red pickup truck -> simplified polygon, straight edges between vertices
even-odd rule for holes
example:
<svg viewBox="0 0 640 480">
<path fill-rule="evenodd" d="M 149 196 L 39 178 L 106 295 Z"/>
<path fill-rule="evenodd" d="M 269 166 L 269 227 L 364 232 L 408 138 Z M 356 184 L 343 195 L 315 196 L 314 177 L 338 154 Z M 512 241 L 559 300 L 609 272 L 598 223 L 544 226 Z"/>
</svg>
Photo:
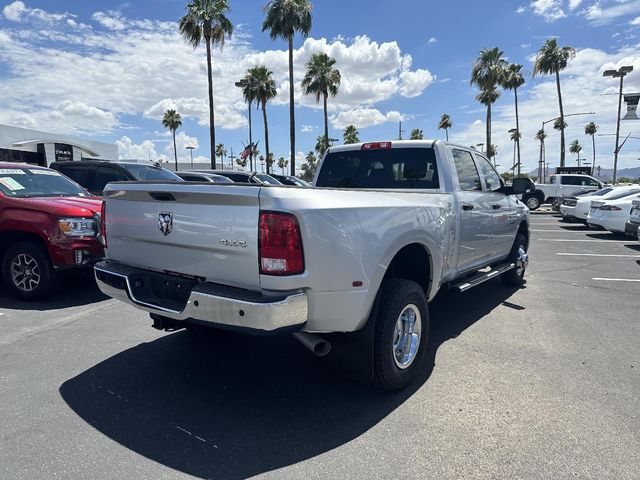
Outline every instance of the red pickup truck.
<svg viewBox="0 0 640 480">
<path fill-rule="evenodd" d="M 0 255 L 2 276 L 7 287 L 14 296 L 24 300 L 32 300 L 44 297 L 51 292 L 56 282 L 56 272 L 63 270 L 89 267 L 104 256 L 104 251 L 99 233 L 101 204 L 101 199 L 93 196 L 80 186 L 55 170 L 31 165 L 8 163 L 0 163 Z"/>
</svg>

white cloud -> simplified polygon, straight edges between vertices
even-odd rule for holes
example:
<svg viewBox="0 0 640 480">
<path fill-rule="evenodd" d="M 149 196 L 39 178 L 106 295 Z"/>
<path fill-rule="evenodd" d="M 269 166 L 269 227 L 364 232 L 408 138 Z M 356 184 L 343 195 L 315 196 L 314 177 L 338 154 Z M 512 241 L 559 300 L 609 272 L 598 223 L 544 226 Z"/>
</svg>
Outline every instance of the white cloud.
<svg viewBox="0 0 640 480">
<path fill-rule="evenodd" d="M 630 22 L 631 25 L 636 26 L 640 26 L 640 16 L 638 16 Z"/>
<path fill-rule="evenodd" d="M 432 44 L 437 42 L 437 38 L 435 37 L 430 37 L 428 41 L 427 40 L 427 44 Z"/>
<path fill-rule="evenodd" d="M 604 1 L 595 3 L 586 9 L 585 17 L 593 23 L 599 25 L 611 22 L 621 17 L 640 13 L 640 0 L 621 1 L 617 0 L 608 2 Z"/>
<path fill-rule="evenodd" d="M 38 8 L 30 8 L 26 6 L 24 2 L 17 0 L 5 6 L 2 11 L 4 17 L 8 20 L 19 23 L 26 19 L 31 20 L 36 20 L 48 23 L 50 23 L 58 21 L 75 16 L 66 12 L 64 13 L 50 13 Z"/>
<path fill-rule="evenodd" d="M 581 5 L 582 1 L 583 0 L 569 0 L 569 10 L 572 11 L 579 7 Z"/>
<path fill-rule="evenodd" d="M 313 125 L 302 125 L 301 130 L 304 133 L 310 133 L 316 131 L 318 127 Z"/>
<path fill-rule="evenodd" d="M 563 9 L 563 4 L 562 0 L 534 0 L 530 5 L 532 9 L 535 14 L 543 17 L 546 21 L 550 22 L 555 21 L 566 16 L 566 15 Z"/>
<path fill-rule="evenodd" d="M 516 13 L 521 14 L 525 12 L 526 11 L 526 7 L 524 6 L 520 6 L 516 9 Z"/>
<path fill-rule="evenodd" d="M 119 12 L 113 11 L 105 12 L 99 11 L 92 14 L 92 19 L 107 29 L 119 31 L 124 30 L 126 26 L 125 20 Z"/>
<path fill-rule="evenodd" d="M 145 160 L 157 161 L 159 157 L 154 143 L 150 140 L 146 140 L 139 144 L 134 144 L 132 140 L 127 136 L 123 136 L 121 139 L 116 141 L 118 148 L 120 159 Z"/>
<path fill-rule="evenodd" d="M 341 112 L 331 117 L 330 121 L 332 126 L 337 129 L 343 129 L 350 125 L 355 125 L 359 128 L 366 128 L 371 126 L 380 125 L 389 122 L 398 122 L 404 120 L 405 116 L 396 111 L 391 111 L 384 114 L 377 109 L 365 108 L 359 108 Z"/>
<path fill-rule="evenodd" d="M 522 47 L 520 48 L 526 49 L 531 47 L 531 43 L 524 43 L 520 45 Z"/>
<path fill-rule="evenodd" d="M 415 71 L 405 71 L 400 74 L 400 83 L 399 92 L 403 97 L 410 98 L 416 97 L 422 94 L 423 91 L 433 82 L 435 78 L 428 70 L 419 69 Z"/>
</svg>

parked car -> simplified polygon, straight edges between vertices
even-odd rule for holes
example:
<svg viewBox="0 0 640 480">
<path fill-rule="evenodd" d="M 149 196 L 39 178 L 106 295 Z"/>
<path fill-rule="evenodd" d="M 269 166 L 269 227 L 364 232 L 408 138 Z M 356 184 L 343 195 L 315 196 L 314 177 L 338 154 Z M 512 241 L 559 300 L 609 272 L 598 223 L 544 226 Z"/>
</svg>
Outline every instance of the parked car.
<svg viewBox="0 0 640 480">
<path fill-rule="evenodd" d="M 443 286 L 465 291 L 498 276 L 510 287 L 521 286 L 528 263 L 529 209 L 515 197 L 534 187 L 529 179 L 519 178 L 507 187 L 485 155 L 469 148 L 438 141 L 400 141 L 357 144 L 330 148 L 320 165 L 314 189 L 183 184 L 114 184 L 106 187 L 104 224 L 109 258 L 95 266 L 97 283 L 104 293 L 152 314 L 155 328 L 172 329 L 197 325 L 266 334 L 289 333 L 318 355 L 327 354 L 331 347 L 324 333 L 332 333 L 343 339 L 352 360 L 365 363 L 376 386 L 392 391 L 406 386 L 425 367 L 429 322 L 428 304 Z M 363 335 L 342 335 L 360 331 Z"/>
<path fill-rule="evenodd" d="M 301 179 L 294 176 L 284 175 L 280 175 L 272 173 L 268 174 L 284 185 L 295 186 L 309 187 L 310 185 L 309 183 Z"/>
<path fill-rule="evenodd" d="M 235 183 L 245 183 L 261 185 L 282 185 L 280 182 L 271 176 L 263 173 L 231 170 L 197 170 L 196 173 L 206 173 L 220 175 L 228 178 Z"/>
<path fill-rule="evenodd" d="M 625 234 L 632 237 L 639 238 L 640 240 L 640 200 L 633 200 L 630 212 L 630 216 L 625 225 Z"/>
<path fill-rule="evenodd" d="M 627 221 L 629 220 L 630 212 L 633 200 L 640 198 L 640 187 L 636 186 L 628 193 L 618 198 L 611 197 L 607 199 L 599 200 L 592 200 L 590 210 L 587 220 L 587 224 L 591 227 L 602 228 L 614 233 L 624 233 Z"/>
<path fill-rule="evenodd" d="M 586 224 L 592 200 L 597 199 L 607 199 L 613 196 L 623 195 L 630 191 L 629 187 L 607 187 L 587 195 L 582 196 L 577 198 L 573 197 L 568 197 L 564 199 L 560 209 L 563 221 L 578 221 Z"/>
<path fill-rule="evenodd" d="M 552 204 L 552 210 L 556 212 L 560 212 L 560 208 L 563 204 L 565 200 L 572 199 L 578 199 L 576 198 L 587 196 L 596 192 L 590 188 L 585 190 L 580 190 L 576 192 L 570 196 L 561 195 L 561 196 L 555 198 Z"/>
<path fill-rule="evenodd" d="M 0 244 L 2 277 L 8 289 L 15 297 L 26 300 L 32 300 L 45 297 L 56 283 L 56 271 L 87 268 L 104 257 L 104 251 L 98 235 L 100 217 L 101 199 L 96 198 L 83 188 L 55 170 L 29 165 L 10 163 L 0 163 Z"/>
<path fill-rule="evenodd" d="M 185 181 L 194 182 L 200 182 L 219 183 L 217 184 L 226 183 L 233 183 L 233 181 L 226 177 L 221 175 L 209 173 L 191 172 L 176 172 L 176 175 Z"/>
<path fill-rule="evenodd" d="M 76 182 L 95 195 L 101 196 L 106 184 L 111 182 L 126 181 L 182 181 L 182 179 L 170 171 L 163 168 L 158 164 L 149 164 L 129 162 L 113 162 L 98 160 L 84 160 L 79 161 L 53 162 L 50 167 L 62 173 Z"/>
<path fill-rule="evenodd" d="M 531 210 L 535 210 L 540 207 L 543 203 L 553 203 L 554 199 L 562 195 L 567 196 L 574 195 L 575 192 L 586 189 L 597 190 L 602 189 L 604 185 L 598 180 L 588 175 L 576 174 L 556 174 L 550 176 L 548 184 L 535 184 L 535 191 L 529 193 L 523 197 L 523 200 Z"/>
</svg>

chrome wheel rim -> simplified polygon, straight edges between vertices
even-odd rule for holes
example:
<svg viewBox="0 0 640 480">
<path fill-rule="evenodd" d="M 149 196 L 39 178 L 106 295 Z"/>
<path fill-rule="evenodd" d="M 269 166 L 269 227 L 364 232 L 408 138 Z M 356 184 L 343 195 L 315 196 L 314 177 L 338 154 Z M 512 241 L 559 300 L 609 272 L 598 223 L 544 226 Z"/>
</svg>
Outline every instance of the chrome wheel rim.
<svg viewBox="0 0 640 480">
<path fill-rule="evenodd" d="M 14 257 L 10 265 L 10 274 L 13 284 L 19 289 L 24 292 L 32 292 L 39 286 L 41 279 L 41 275 L 39 265 L 35 258 L 30 255 L 22 252 Z"/>
<path fill-rule="evenodd" d="M 518 252 L 516 262 L 516 272 L 519 277 L 523 276 L 529 261 L 528 255 L 523 245 L 518 247 Z"/>
<path fill-rule="evenodd" d="M 532 197 L 526 200 L 528 201 L 526 202 L 527 206 L 531 209 L 533 208 L 537 208 L 539 206 L 539 202 L 536 197 Z"/>
<path fill-rule="evenodd" d="M 416 357 L 420 345 L 422 324 L 420 311 L 416 305 L 408 304 L 402 311 L 398 317 L 394 330 L 393 345 L 393 356 L 396 366 L 401 369 L 406 369 L 412 364 Z"/>
</svg>

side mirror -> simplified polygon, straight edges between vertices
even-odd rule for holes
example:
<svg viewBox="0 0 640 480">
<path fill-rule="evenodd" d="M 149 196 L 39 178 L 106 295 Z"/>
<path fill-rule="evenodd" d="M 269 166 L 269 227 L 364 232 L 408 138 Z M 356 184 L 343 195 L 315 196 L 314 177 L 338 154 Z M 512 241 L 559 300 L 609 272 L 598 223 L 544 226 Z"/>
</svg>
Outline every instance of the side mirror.
<svg viewBox="0 0 640 480">
<path fill-rule="evenodd" d="M 532 180 L 528 178 L 520 177 L 514 179 L 512 185 L 510 194 L 519 195 L 535 191 L 535 186 Z"/>
</svg>

